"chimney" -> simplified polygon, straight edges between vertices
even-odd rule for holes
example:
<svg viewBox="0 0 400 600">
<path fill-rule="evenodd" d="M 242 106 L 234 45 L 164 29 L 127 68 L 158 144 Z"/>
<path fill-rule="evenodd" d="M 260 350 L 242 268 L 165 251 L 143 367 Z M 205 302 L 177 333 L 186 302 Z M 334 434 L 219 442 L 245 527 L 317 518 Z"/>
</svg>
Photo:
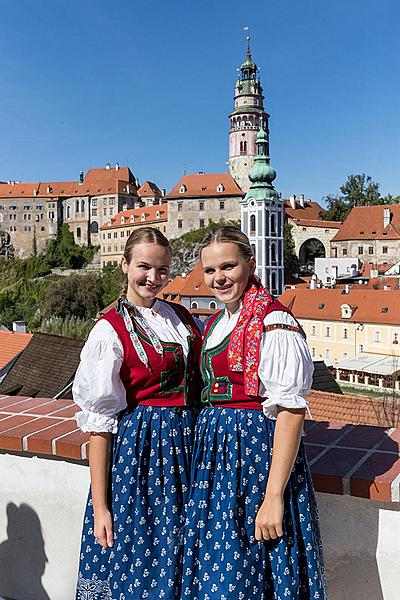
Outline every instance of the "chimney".
<svg viewBox="0 0 400 600">
<path fill-rule="evenodd" d="M 118 171 L 119 169 L 119 164 L 117 161 L 115 165 L 115 170 Z"/>
<path fill-rule="evenodd" d="M 27 323 L 23 321 L 14 321 L 12 324 L 14 333 L 26 333 L 26 329 Z"/>
<path fill-rule="evenodd" d="M 301 208 L 304 208 L 305 206 L 304 202 L 305 198 L 304 194 L 301 194 L 300 197 L 300 204 Z"/>
<path fill-rule="evenodd" d="M 345 292 L 345 294 L 349 294 L 351 287 L 349 284 L 345 284 L 344 294 Z"/>
<path fill-rule="evenodd" d="M 46 190 L 48 195 L 49 194 L 50 194 L 52 190 L 51 188 L 52 187 L 48 185 Z"/>
<path fill-rule="evenodd" d="M 36 197 L 38 194 L 38 189 L 36 188 L 34 188 L 33 193 L 34 196 Z"/>
<path fill-rule="evenodd" d="M 384 228 L 388 227 L 389 223 L 390 225 L 392 215 L 391 214 L 390 210 L 388 207 L 384 207 L 383 227 Z"/>
<path fill-rule="evenodd" d="M 164 188 L 162 188 L 161 193 L 162 197 L 165 197 L 166 195 L 166 189 Z"/>
<path fill-rule="evenodd" d="M 294 209 L 296 208 L 296 195 L 294 194 L 292 195 L 291 195 L 289 199 L 291 207 Z"/>
<path fill-rule="evenodd" d="M 105 165 L 105 169 L 107 170 L 110 170 L 111 166 L 110 163 L 108 163 Z"/>
<path fill-rule="evenodd" d="M 315 273 L 311 276 L 310 285 L 310 289 L 316 289 L 317 287 L 317 277 Z"/>
<path fill-rule="evenodd" d="M 82 170 L 81 169 L 79 176 L 79 183 L 82 184 L 83 184 L 84 176 L 84 174 Z"/>
</svg>

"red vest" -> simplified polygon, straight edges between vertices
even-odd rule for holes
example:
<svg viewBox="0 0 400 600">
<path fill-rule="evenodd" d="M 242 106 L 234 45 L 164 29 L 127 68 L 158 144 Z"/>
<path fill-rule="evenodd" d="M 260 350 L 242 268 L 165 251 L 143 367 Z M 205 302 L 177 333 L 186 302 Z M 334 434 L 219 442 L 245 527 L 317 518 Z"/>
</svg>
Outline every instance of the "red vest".
<svg viewBox="0 0 400 600">
<path fill-rule="evenodd" d="M 198 366 L 201 348 L 201 336 L 196 324 L 188 311 L 182 306 L 168 302 L 188 329 L 189 350 L 185 369 L 182 346 L 178 343 L 161 341 L 164 352 L 162 357 L 156 352 L 146 334 L 137 322 L 133 321 L 136 332 L 146 352 L 149 362 L 148 367 L 140 360 L 130 338 L 123 319 L 114 308 L 105 314 L 102 318 L 108 321 L 116 332 L 122 344 L 124 352 L 124 360 L 120 370 L 120 377 L 125 387 L 128 407 L 132 409 L 139 405 L 145 405 L 169 407 L 185 406 L 194 407 L 199 405 L 199 398 L 201 387 L 201 378 Z"/>
<path fill-rule="evenodd" d="M 264 398 L 257 396 L 250 396 L 244 393 L 244 379 L 243 372 L 236 372 L 228 370 L 228 349 L 231 333 L 228 334 L 218 345 L 213 348 L 205 349 L 205 343 L 208 336 L 215 327 L 218 327 L 218 322 L 224 311 L 220 311 L 211 317 L 206 326 L 203 339 L 202 360 L 201 366 L 203 379 L 206 386 L 203 390 L 202 399 L 203 405 L 221 406 L 230 408 L 261 409 L 261 404 Z M 278 301 L 276 300 L 271 303 L 266 312 L 267 315 L 275 311 L 283 311 L 291 314 L 289 310 Z"/>
</svg>

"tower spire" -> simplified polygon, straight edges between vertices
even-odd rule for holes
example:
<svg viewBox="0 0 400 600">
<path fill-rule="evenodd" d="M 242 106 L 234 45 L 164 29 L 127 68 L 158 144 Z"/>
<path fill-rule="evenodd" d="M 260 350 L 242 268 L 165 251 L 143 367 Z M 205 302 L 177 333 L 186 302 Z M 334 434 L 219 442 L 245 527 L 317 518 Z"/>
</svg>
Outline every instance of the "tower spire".
<svg viewBox="0 0 400 600">
<path fill-rule="evenodd" d="M 234 110 L 229 116 L 230 120 L 229 143 L 229 171 L 244 192 L 248 192 L 249 186 L 248 170 L 253 166 L 256 153 L 256 139 L 260 117 L 263 122 L 264 132 L 267 138 L 267 144 L 266 155 L 269 151 L 268 144 L 268 120 L 269 116 L 264 109 L 264 99 L 262 86 L 259 77 L 257 66 L 252 57 L 250 35 L 247 34 L 245 59 L 238 70 L 238 79 L 235 87 Z M 248 32 L 248 26 L 243 29 Z"/>
</svg>

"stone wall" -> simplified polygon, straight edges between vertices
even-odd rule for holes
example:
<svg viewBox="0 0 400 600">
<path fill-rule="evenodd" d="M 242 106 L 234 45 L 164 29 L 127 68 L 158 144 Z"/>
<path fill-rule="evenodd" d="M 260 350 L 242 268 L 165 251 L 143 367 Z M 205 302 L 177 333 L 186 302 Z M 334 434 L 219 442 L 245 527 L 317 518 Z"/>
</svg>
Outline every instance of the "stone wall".
<svg viewBox="0 0 400 600">
<path fill-rule="evenodd" d="M 239 202 L 242 197 L 225 197 L 221 196 L 217 198 L 206 198 L 202 197 L 198 198 L 168 199 L 168 221 L 167 236 L 170 239 L 175 239 L 188 232 L 206 226 L 210 219 L 216 222 L 235 220 L 240 220 L 240 207 Z"/>
</svg>

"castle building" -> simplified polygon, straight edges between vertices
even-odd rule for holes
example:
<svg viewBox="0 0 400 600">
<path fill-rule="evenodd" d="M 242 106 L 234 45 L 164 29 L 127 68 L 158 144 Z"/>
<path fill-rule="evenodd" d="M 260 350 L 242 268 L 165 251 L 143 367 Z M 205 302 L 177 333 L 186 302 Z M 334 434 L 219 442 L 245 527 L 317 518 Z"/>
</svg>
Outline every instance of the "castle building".
<svg viewBox="0 0 400 600">
<path fill-rule="evenodd" d="M 126 242 L 132 232 L 136 229 L 142 227 L 153 227 L 165 234 L 167 227 L 167 213 L 168 205 L 164 203 L 160 205 L 155 205 L 151 204 L 128 210 L 124 210 L 118 213 L 100 228 L 100 246 L 101 266 L 104 267 L 108 265 L 116 266 L 120 261 L 123 254 Z"/>
<path fill-rule="evenodd" d="M 268 148 L 268 136 L 263 127 L 261 118 L 261 125 L 255 141 L 257 154 L 254 159 L 254 163 L 248 174 L 251 185 L 246 195 L 241 201 L 241 229 L 248 237 L 252 247 L 257 266 L 256 274 L 273 295 L 280 295 L 284 288 L 283 226 L 284 222 L 283 204 L 271 182 L 276 178 L 276 172 L 269 163 Z"/>
<path fill-rule="evenodd" d="M 234 109 L 229 116 L 230 123 L 229 138 L 229 171 L 239 185 L 243 192 L 247 192 L 249 188 L 248 172 L 253 165 L 257 153 L 256 148 L 256 138 L 261 120 L 265 135 L 266 152 L 269 156 L 269 134 L 268 123 L 269 115 L 264 109 L 263 100 L 264 102 L 263 89 L 259 80 L 257 66 L 252 59 L 248 37 L 248 44 L 245 61 L 238 71 L 238 79 L 235 86 Z"/>
</svg>

